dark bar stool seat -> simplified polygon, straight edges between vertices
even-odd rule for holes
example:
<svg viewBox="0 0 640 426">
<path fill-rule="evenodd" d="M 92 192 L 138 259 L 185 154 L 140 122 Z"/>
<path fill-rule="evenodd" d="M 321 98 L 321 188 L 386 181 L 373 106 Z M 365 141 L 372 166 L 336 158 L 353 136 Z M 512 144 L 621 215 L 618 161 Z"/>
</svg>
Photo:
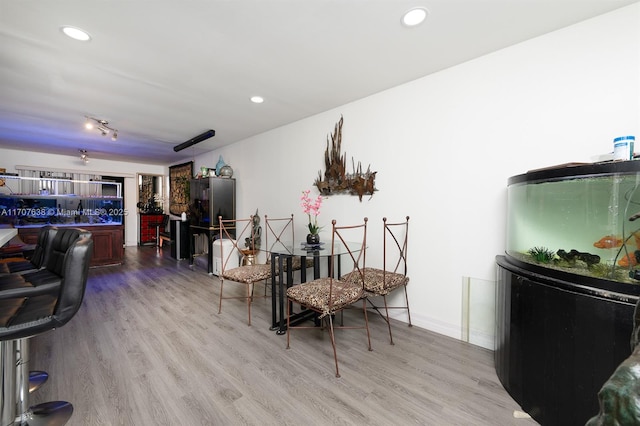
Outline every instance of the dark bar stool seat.
<svg viewBox="0 0 640 426">
<path fill-rule="evenodd" d="M 170 216 L 164 214 L 162 222 L 157 225 L 156 230 L 156 241 L 158 246 L 161 247 L 163 246 L 163 241 L 167 241 L 167 242 L 171 243 L 171 235 L 170 231 L 167 231 L 167 227 L 169 224 Z"/>
<path fill-rule="evenodd" d="M 53 241 L 58 228 L 54 226 L 48 225 L 42 227 L 39 232 L 36 244 L 32 254 L 29 259 L 22 259 L 10 261 L 7 259 L 0 260 L 0 274 L 19 273 L 31 272 L 42 268 L 46 266 Z"/>
</svg>

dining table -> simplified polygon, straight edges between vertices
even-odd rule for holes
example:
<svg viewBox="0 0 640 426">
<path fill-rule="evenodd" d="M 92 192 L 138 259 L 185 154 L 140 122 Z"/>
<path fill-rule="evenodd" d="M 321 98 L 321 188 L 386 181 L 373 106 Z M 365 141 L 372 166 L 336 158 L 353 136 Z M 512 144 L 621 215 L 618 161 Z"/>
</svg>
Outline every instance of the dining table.
<svg viewBox="0 0 640 426">
<path fill-rule="evenodd" d="M 320 243 L 311 245 L 304 243 L 296 245 L 285 245 L 271 251 L 271 262 L 272 320 L 271 330 L 275 330 L 278 335 L 286 334 L 287 322 L 285 305 L 286 297 L 286 289 L 294 285 L 294 269 L 293 264 L 294 257 L 300 257 L 300 284 L 307 281 L 307 268 L 312 269 L 313 279 L 318 279 L 323 275 L 327 275 L 333 270 L 332 265 L 335 261 L 334 277 L 340 278 L 341 274 L 341 255 L 358 252 L 362 247 L 362 242 L 335 243 L 332 251 L 331 244 Z M 313 320 L 317 321 L 317 313 L 307 309 L 290 314 L 289 322 L 293 325 L 298 324 L 304 321 Z M 326 271 L 322 266 L 326 260 Z"/>
</svg>

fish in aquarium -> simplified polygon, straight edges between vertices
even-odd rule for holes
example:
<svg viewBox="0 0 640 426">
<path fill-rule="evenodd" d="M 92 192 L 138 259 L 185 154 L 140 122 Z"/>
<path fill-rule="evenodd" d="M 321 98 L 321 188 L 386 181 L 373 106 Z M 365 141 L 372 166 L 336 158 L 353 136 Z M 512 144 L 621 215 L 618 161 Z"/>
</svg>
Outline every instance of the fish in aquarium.
<svg viewBox="0 0 640 426">
<path fill-rule="evenodd" d="M 628 246 L 627 244 L 631 238 L 633 238 L 637 249 L 640 249 L 640 234 L 637 230 L 630 233 L 628 237 L 624 239 L 620 237 L 612 235 L 608 235 L 603 237 L 594 243 L 594 247 L 603 249 L 620 248 L 616 256 L 616 260 L 621 255 L 624 249 L 625 254 L 617 261 L 618 265 L 624 267 L 632 267 L 640 264 L 640 250 L 636 250 L 632 253 L 627 253 Z"/>
<path fill-rule="evenodd" d="M 608 235 L 603 237 L 592 245 L 595 247 L 604 249 L 621 247 L 624 242 L 623 238 L 611 235 Z"/>
<path fill-rule="evenodd" d="M 640 250 L 636 250 L 634 253 L 624 255 L 623 257 L 618 260 L 618 265 L 625 267 L 635 266 L 639 263 L 640 255 Z"/>
</svg>

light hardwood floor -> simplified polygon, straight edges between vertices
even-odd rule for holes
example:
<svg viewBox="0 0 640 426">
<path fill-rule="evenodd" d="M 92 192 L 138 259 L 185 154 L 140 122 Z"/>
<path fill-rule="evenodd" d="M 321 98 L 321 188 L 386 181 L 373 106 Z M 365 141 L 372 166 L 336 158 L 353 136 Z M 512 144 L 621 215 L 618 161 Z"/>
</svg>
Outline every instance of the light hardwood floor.
<svg viewBox="0 0 640 426">
<path fill-rule="evenodd" d="M 31 370 L 46 370 L 50 380 L 30 398 L 32 403 L 54 400 L 67 400 L 75 406 L 69 426 L 115 425 L 404 425 L 535 425 L 532 419 L 514 419 L 513 412 L 520 409 L 496 378 L 491 351 L 401 323 L 394 323 L 394 346 L 389 345 L 385 322 L 373 312 L 370 316 L 373 352 L 367 351 L 364 330 L 340 330 L 337 334 L 341 378 L 335 378 L 331 346 L 326 331 L 302 330 L 292 333 L 291 349 L 286 351 L 286 337 L 269 330 L 271 314 L 269 299 L 258 299 L 253 306 L 252 327 L 247 326 L 245 305 L 239 300 L 223 300 L 222 314 L 217 314 L 218 279 L 199 266 L 189 267 L 186 260 L 177 262 L 169 257 L 169 249 L 126 247 L 124 265 L 91 269 L 84 302 L 78 314 L 64 327 L 31 339 Z M 355 311 L 345 314 L 345 321 L 361 321 L 362 314 Z M 242 290 L 242 286 L 226 283 L 225 290 Z M 409 285 L 430 285 L 413 282 Z"/>
</svg>

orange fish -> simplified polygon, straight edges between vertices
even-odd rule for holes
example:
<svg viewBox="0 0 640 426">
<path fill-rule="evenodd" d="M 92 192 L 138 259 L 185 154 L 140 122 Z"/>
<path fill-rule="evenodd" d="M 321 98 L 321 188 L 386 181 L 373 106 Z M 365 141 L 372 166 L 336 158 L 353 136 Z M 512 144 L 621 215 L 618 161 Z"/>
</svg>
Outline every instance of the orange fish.
<svg viewBox="0 0 640 426">
<path fill-rule="evenodd" d="M 621 258 L 618 262 L 619 266 L 625 267 L 634 266 L 638 264 L 638 262 L 636 258 L 635 253 L 631 253 L 633 254 L 628 254 Z"/>
<path fill-rule="evenodd" d="M 611 248 L 621 247 L 623 243 L 623 239 L 612 235 L 608 235 L 602 238 L 594 243 L 594 247 L 606 249 Z"/>
</svg>

